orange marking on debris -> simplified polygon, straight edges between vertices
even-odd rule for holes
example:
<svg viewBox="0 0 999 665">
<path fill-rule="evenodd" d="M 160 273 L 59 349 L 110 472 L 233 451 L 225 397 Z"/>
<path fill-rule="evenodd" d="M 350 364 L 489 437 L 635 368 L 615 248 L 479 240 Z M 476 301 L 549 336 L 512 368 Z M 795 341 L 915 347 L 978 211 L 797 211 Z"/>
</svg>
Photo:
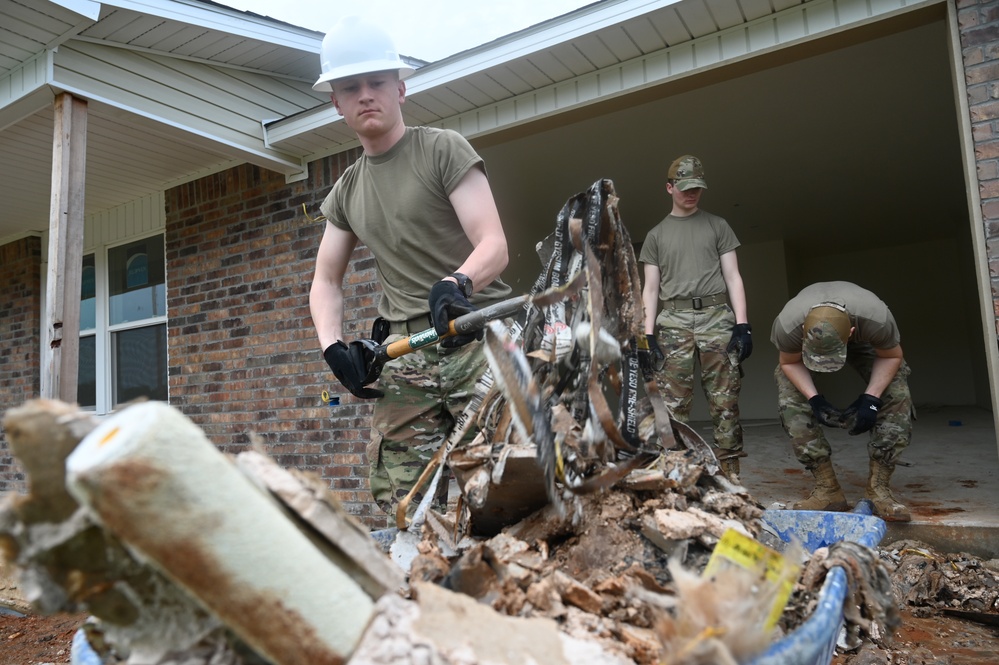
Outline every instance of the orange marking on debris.
<svg viewBox="0 0 999 665">
<path fill-rule="evenodd" d="M 114 436 L 116 436 L 119 431 L 119 427 L 116 426 L 101 439 L 98 445 L 102 446 L 109 442 Z"/>
</svg>

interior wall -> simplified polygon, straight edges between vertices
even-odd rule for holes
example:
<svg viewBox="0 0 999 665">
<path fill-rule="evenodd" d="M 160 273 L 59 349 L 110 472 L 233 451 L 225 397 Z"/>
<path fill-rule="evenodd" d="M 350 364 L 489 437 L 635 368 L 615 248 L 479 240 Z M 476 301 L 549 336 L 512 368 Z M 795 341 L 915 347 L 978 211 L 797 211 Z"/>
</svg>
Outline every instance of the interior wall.
<svg viewBox="0 0 999 665">
<path fill-rule="evenodd" d="M 743 385 L 739 399 L 741 417 L 745 420 L 773 420 L 777 418 L 777 394 L 772 372 L 777 364 L 777 350 L 770 342 L 770 330 L 775 317 L 789 297 L 783 242 L 775 241 L 739 246 L 737 253 L 740 270 L 746 290 L 748 317 L 753 329 L 753 354 L 743 364 Z M 691 414 L 692 420 L 708 420 L 709 416 L 699 379 L 695 388 L 695 397 Z"/>
</svg>

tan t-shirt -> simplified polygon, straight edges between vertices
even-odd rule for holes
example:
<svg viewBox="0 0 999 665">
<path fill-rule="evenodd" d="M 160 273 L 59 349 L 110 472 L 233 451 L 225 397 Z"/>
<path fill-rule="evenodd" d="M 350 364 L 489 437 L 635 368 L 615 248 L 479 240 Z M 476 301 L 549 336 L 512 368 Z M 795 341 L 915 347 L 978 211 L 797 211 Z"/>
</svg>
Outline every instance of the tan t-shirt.
<svg viewBox="0 0 999 665">
<path fill-rule="evenodd" d="M 786 304 L 773 323 L 771 340 L 778 350 L 787 353 L 798 353 L 802 352 L 803 324 L 809 310 L 815 305 L 826 302 L 834 302 L 846 308 L 855 329 L 850 339 L 850 343 L 867 343 L 878 349 L 889 349 L 900 345 L 900 335 L 895 319 L 886 304 L 872 292 L 853 283 L 842 281 L 816 283 L 804 288 Z"/>
<path fill-rule="evenodd" d="M 726 285 L 722 274 L 720 256 L 736 249 L 740 243 L 727 222 L 722 218 L 702 210 L 698 210 L 687 217 L 668 216 L 649 232 L 643 245 L 639 260 L 643 263 L 658 265 L 660 272 L 660 301 L 707 296 L 726 292 Z"/>
<path fill-rule="evenodd" d="M 464 138 L 454 131 L 425 127 L 408 127 L 403 138 L 387 152 L 376 156 L 362 155 L 335 184 L 319 209 L 335 227 L 354 233 L 373 253 L 378 276 L 383 288 L 383 296 L 379 304 L 379 314 L 390 321 L 404 320 L 427 313 L 429 290 L 435 282 L 457 270 L 473 249 L 448 198 L 469 169 L 481 166 L 482 160 Z M 508 297 L 510 287 L 498 279 L 469 299 L 478 306 Z"/>
</svg>

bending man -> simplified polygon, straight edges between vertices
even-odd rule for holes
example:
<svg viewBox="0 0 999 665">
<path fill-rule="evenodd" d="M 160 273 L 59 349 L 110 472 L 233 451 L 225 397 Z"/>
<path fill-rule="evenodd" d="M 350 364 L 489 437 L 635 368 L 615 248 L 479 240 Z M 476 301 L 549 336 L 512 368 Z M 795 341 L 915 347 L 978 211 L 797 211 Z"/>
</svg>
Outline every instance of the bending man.
<svg viewBox="0 0 999 665">
<path fill-rule="evenodd" d="M 779 351 L 779 364 L 775 371 L 778 393 L 778 406 L 783 426 L 791 440 L 795 456 L 815 476 L 815 486 L 809 497 L 792 505 L 797 510 L 847 510 L 848 504 L 833 469 L 830 447 L 821 426 L 849 429 L 851 436 L 869 432 L 869 477 L 865 495 L 873 504 L 875 513 L 888 521 L 910 521 L 910 512 L 891 494 L 890 481 L 900 454 L 910 444 L 912 401 L 907 381 L 910 371 L 903 357 L 897 325 L 888 306 L 873 293 L 849 282 L 820 282 L 807 287 L 785 305 L 773 324 L 771 339 Z M 811 372 L 826 373 L 838 371 L 846 364 L 851 365 L 866 383 L 865 391 L 844 411 L 837 409 L 817 390 Z"/>
</svg>

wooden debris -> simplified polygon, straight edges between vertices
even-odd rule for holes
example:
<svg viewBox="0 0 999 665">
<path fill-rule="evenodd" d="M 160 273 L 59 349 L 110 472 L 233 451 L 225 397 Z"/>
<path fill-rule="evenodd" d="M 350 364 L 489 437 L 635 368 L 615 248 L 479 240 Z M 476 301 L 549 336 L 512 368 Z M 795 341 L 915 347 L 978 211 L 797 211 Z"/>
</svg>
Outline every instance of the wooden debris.
<svg viewBox="0 0 999 665">
<path fill-rule="evenodd" d="M 482 460 L 477 460 L 478 466 L 466 451 L 457 448 L 451 458 L 451 467 L 461 488 L 469 514 L 467 518 L 473 535 L 486 537 L 496 534 L 504 527 L 518 522 L 548 503 L 544 475 L 537 461 L 537 450 L 534 444 L 513 443 L 504 447 L 492 463 L 482 466 Z"/>
<path fill-rule="evenodd" d="M 564 603 L 572 605 L 592 614 L 600 614 L 603 604 L 600 595 L 576 581 L 561 571 L 557 570 L 552 574 L 556 589 Z"/>
</svg>

